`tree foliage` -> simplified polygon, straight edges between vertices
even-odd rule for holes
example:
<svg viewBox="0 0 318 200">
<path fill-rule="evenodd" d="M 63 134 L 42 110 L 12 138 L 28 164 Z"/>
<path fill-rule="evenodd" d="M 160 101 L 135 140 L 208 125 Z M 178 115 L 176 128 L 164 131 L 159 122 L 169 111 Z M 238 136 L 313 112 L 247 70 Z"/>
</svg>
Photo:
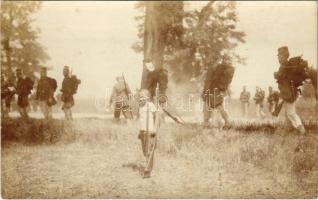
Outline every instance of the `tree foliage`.
<svg viewBox="0 0 318 200">
<path fill-rule="evenodd" d="M 244 63 L 244 58 L 235 53 L 235 49 L 239 43 L 245 43 L 244 39 L 245 33 L 237 30 L 236 26 L 238 21 L 235 2 L 220 2 L 208 1 L 201 9 L 197 9 L 186 11 L 178 9 L 179 4 L 174 4 L 170 2 L 163 2 L 162 16 L 164 20 L 170 21 L 166 27 L 168 34 L 165 51 L 165 59 L 166 63 L 169 67 L 172 79 L 176 82 L 186 82 L 190 79 L 198 80 L 203 75 L 206 68 L 212 66 L 219 61 L 222 56 L 228 56 L 233 63 Z M 137 52 L 143 52 L 144 22 L 144 12 L 145 2 L 138 2 L 135 7 L 143 13 L 135 18 L 138 23 L 138 34 L 139 40 L 131 47 Z"/>
<path fill-rule="evenodd" d="M 32 14 L 39 10 L 40 6 L 40 2 L 31 2 L 3 1 L 1 5 L 1 69 L 3 73 L 10 77 L 13 75 L 13 71 L 17 68 L 21 68 L 27 76 L 33 76 L 33 73 L 39 69 L 49 58 L 44 49 L 42 45 L 37 41 L 40 31 L 32 25 L 33 21 Z"/>
</svg>

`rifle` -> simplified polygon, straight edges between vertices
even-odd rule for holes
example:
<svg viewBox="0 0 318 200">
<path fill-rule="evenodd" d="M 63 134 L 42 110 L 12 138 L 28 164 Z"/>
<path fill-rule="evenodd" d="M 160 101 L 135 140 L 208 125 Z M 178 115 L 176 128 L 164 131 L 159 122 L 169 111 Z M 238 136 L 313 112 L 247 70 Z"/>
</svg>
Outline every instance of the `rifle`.
<svg viewBox="0 0 318 200">
<path fill-rule="evenodd" d="M 285 101 L 281 101 L 278 105 L 275 106 L 275 109 L 272 113 L 273 116 L 277 117 L 279 114 L 283 106 L 284 102 Z"/>
<path fill-rule="evenodd" d="M 130 107 L 130 98 L 129 94 L 128 89 L 124 75 L 124 73 L 122 73 L 123 81 L 124 81 L 125 93 L 128 99 L 128 108 L 132 119 L 133 119 L 133 115 L 132 111 Z"/>
</svg>

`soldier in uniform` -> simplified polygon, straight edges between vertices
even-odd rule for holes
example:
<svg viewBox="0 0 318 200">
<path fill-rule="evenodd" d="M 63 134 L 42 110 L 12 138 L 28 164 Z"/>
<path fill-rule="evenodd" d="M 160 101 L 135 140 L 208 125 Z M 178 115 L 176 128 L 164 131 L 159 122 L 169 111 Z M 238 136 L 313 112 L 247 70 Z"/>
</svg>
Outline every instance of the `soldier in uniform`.
<svg viewBox="0 0 318 200">
<path fill-rule="evenodd" d="M 289 58 L 289 51 L 287 46 L 283 46 L 278 49 L 278 60 L 280 64 L 279 70 L 274 73 L 274 77 L 277 81 L 278 85 L 278 89 L 280 90 L 280 96 L 284 102 L 283 106 L 285 107 L 285 114 L 288 124 L 292 126 L 295 129 L 301 134 L 305 134 L 305 129 L 302 123 L 300 118 L 296 112 L 296 101 L 299 95 L 299 88 L 303 83 L 306 78 L 308 78 L 308 74 L 305 72 L 308 67 L 308 63 L 300 57 Z"/>
<path fill-rule="evenodd" d="M 250 96 L 250 91 L 249 93 L 246 89 L 246 86 L 243 86 L 243 90 L 240 95 L 240 99 L 242 107 L 243 114 L 246 118 L 248 115 L 248 111 Z"/>
<path fill-rule="evenodd" d="M 16 72 L 17 83 L 16 88 L 16 93 L 18 96 L 17 104 L 19 109 L 19 112 L 22 118 L 26 118 L 30 117 L 28 115 L 27 109 L 29 105 L 29 101 L 28 98 L 30 93 L 31 95 L 31 91 L 33 88 L 34 82 L 28 77 L 23 77 L 22 71 L 21 69 L 17 69 Z"/>
<path fill-rule="evenodd" d="M 267 99 L 269 111 L 271 113 L 273 113 L 275 109 L 278 105 L 279 99 L 279 92 L 272 89 L 274 88 L 270 86 L 269 89 L 268 87 L 269 93 Z"/>
<path fill-rule="evenodd" d="M 229 123 L 229 117 L 227 112 L 223 106 L 224 97 L 232 80 L 235 71 L 233 66 L 231 65 L 230 58 L 224 55 L 222 62 L 214 67 L 209 67 L 204 85 L 203 93 L 202 95 L 204 103 L 203 111 L 204 119 L 204 126 L 209 128 L 209 121 L 212 115 L 214 110 L 219 111 L 224 121 L 226 127 Z"/>
<path fill-rule="evenodd" d="M 109 103 L 109 106 L 113 104 L 114 103 L 115 104 L 114 109 L 114 118 L 119 121 L 121 112 L 122 112 L 126 120 L 127 119 L 132 119 L 133 117 L 132 111 L 130 106 L 131 96 L 131 92 L 128 86 L 125 81 L 123 76 L 119 76 L 115 78 L 117 82 L 114 86 L 112 91 L 111 96 Z"/>
<path fill-rule="evenodd" d="M 255 94 L 254 99 L 256 106 L 256 116 L 259 117 L 263 117 L 261 118 L 265 117 L 265 114 L 263 110 L 264 104 L 265 94 L 264 90 L 263 90 L 259 87 L 257 85 Z"/>
<path fill-rule="evenodd" d="M 11 102 L 14 96 L 15 92 L 15 88 L 13 84 L 7 78 L 4 74 L 5 73 L 1 73 L 1 107 L 2 105 L 1 113 L 1 117 L 3 118 L 7 118 L 9 117 L 9 113 L 11 108 Z"/>
<path fill-rule="evenodd" d="M 56 100 L 54 98 L 54 94 L 57 88 L 57 84 L 56 80 L 47 76 L 47 68 L 43 67 L 40 72 L 40 79 L 37 86 L 36 96 L 36 100 L 39 101 L 39 105 L 45 119 L 52 119 L 52 106 L 56 104 Z"/>
<path fill-rule="evenodd" d="M 61 100 L 63 103 L 62 110 L 64 111 L 65 115 L 65 119 L 70 120 L 72 120 L 72 113 L 71 109 L 74 105 L 74 100 L 73 95 L 76 93 L 78 85 L 80 84 L 80 80 L 77 79 L 75 75 L 71 76 L 71 74 L 69 66 L 64 66 L 64 67 L 63 71 L 64 79 L 62 83 L 62 87 L 60 91 L 62 92 L 61 99 Z"/>
</svg>

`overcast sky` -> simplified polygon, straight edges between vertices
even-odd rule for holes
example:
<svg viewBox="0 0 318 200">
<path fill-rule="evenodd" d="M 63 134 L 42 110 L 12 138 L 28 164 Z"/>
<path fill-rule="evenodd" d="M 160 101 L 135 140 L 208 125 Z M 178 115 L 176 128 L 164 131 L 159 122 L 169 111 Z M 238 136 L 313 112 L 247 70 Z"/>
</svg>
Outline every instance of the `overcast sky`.
<svg viewBox="0 0 318 200">
<path fill-rule="evenodd" d="M 105 93 L 105 88 L 111 88 L 116 76 L 124 72 L 127 80 L 131 88 L 139 87 L 142 67 L 142 54 L 136 54 L 130 47 L 137 39 L 137 31 L 134 17 L 139 14 L 134 8 L 135 2 L 90 2 L 82 1 L 78 2 L 68 1 L 56 2 L 44 1 L 40 11 L 34 16 L 36 25 L 41 29 L 40 41 L 46 48 L 51 60 L 47 63 L 54 68 L 49 74 L 57 79 L 60 85 L 63 78 L 62 69 L 65 64 L 72 67 L 74 72 L 82 81 L 78 96 L 83 97 L 92 97 L 97 94 Z M 317 59 L 317 10 L 315 1 L 307 2 L 276 2 L 272 1 L 266 2 L 247 1 L 238 3 L 237 8 L 239 18 L 238 29 L 247 33 L 246 43 L 237 48 L 237 52 L 247 58 L 246 66 L 237 65 L 231 88 L 237 97 L 243 85 L 247 85 L 253 94 L 256 85 L 266 88 L 270 85 L 276 86 L 272 73 L 277 70 L 278 64 L 276 55 L 278 46 L 288 45 L 292 56 L 301 55 L 316 67 Z M 202 5 L 202 2 L 189 2 L 193 4 Z"/>
</svg>

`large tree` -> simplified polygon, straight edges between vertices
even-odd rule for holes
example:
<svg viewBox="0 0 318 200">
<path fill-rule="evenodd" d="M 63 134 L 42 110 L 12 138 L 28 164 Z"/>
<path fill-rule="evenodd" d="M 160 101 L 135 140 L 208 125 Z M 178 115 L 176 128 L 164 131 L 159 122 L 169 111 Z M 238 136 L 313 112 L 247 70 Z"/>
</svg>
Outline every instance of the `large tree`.
<svg viewBox="0 0 318 200">
<path fill-rule="evenodd" d="M 1 2 L 1 69 L 2 73 L 6 74 L 9 78 L 13 78 L 13 73 L 16 68 L 21 68 L 27 76 L 33 76 L 35 71 L 37 71 L 49 58 L 44 49 L 42 45 L 37 41 L 39 34 L 39 29 L 35 28 L 32 23 L 34 21 L 32 18 L 32 14 L 38 11 L 40 7 L 41 3 L 39 2 L 30 2 L 6 1 Z"/>
<path fill-rule="evenodd" d="M 243 63 L 244 59 L 235 53 L 235 48 L 240 43 L 245 43 L 244 39 L 245 33 L 237 30 L 236 25 L 238 21 L 235 2 L 219 2 L 209 1 L 200 9 L 188 10 L 180 9 L 181 6 L 172 2 L 161 2 L 160 20 L 166 21 L 164 29 L 167 36 L 164 51 L 165 63 L 168 64 L 171 78 L 178 83 L 186 83 L 191 79 L 197 82 L 202 82 L 202 76 L 207 67 L 213 66 L 223 55 L 230 57 L 234 63 Z M 140 40 L 133 45 L 133 49 L 137 52 L 141 52 L 145 53 L 143 47 L 145 46 L 144 41 L 146 37 L 144 29 L 146 23 L 145 16 L 145 2 L 138 2 L 135 7 L 141 10 L 143 14 L 137 17 L 139 33 L 138 34 Z"/>
</svg>

